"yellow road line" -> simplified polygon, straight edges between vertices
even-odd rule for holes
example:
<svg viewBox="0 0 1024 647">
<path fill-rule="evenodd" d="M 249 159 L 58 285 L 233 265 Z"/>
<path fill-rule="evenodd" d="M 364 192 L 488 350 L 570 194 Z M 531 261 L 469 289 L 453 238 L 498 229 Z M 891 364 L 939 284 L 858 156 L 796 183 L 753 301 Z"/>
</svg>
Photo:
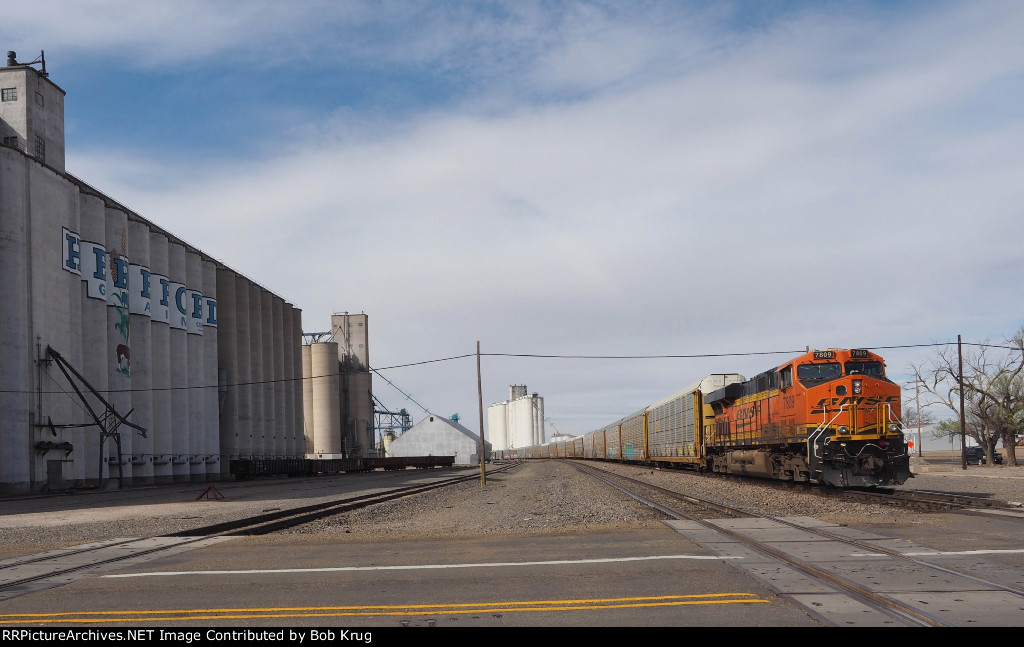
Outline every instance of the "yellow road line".
<svg viewBox="0 0 1024 647">
<path fill-rule="evenodd" d="M 0 614 L 0 624 L 9 625 L 44 621 L 65 623 L 214 620 L 223 619 L 339 617 L 496 613 L 590 610 L 693 605 L 769 603 L 750 593 L 718 593 L 716 594 L 637 597 L 598 599 L 518 601 L 466 603 L 439 605 L 398 605 L 364 606 L 203 609 L 92 611 L 30 614 Z"/>
</svg>

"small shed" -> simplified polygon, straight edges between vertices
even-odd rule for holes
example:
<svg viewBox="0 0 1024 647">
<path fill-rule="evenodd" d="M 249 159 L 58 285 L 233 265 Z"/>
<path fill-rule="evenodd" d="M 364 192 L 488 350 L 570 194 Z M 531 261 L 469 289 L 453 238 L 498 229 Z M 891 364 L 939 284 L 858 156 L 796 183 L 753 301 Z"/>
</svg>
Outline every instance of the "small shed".
<svg viewBox="0 0 1024 647">
<path fill-rule="evenodd" d="M 479 465 L 479 436 L 455 421 L 432 414 L 417 423 L 400 436 L 390 442 L 388 455 L 398 457 L 427 456 L 455 456 L 454 465 Z M 485 442 L 487 460 L 491 458 L 491 443 Z"/>
</svg>

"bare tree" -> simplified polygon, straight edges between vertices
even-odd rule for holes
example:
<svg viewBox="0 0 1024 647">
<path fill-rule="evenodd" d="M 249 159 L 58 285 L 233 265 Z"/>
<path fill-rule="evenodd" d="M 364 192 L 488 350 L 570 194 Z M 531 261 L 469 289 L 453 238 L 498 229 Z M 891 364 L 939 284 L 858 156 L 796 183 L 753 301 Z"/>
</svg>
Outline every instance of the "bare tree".
<svg viewBox="0 0 1024 647">
<path fill-rule="evenodd" d="M 963 353 L 963 385 L 965 430 L 985 451 L 988 465 L 993 465 L 992 457 L 998 442 L 1002 440 L 1010 465 L 1017 465 L 1015 449 L 1017 438 L 1024 430 L 1024 326 L 1001 346 L 984 342 L 972 346 Z M 956 347 L 946 346 L 936 352 L 932 359 L 924 363 L 911 365 L 916 377 L 929 394 L 960 417 L 959 355 Z"/>
<path fill-rule="evenodd" d="M 908 403 L 904 405 L 902 412 L 902 420 L 904 427 L 909 428 L 928 425 L 936 422 L 936 418 L 931 412 L 924 410 L 921 411 L 919 416 L 916 408 Z M 905 398 L 904 403 L 908 402 Z M 960 433 L 958 428 L 957 433 Z"/>
</svg>

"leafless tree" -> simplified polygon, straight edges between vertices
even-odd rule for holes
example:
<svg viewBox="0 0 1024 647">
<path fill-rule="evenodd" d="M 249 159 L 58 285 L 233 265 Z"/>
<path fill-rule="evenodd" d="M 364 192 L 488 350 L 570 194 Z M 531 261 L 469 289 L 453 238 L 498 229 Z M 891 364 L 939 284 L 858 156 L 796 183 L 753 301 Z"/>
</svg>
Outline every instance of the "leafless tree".
<svg viewBox="0 0 1024 647">
<path fill-rule="evenodd" d="M 921 426 L 929 425 L 936 422 L 936 416 L 926 410 L 921 410 L 920 415 L 920 421 L 917 410 L 912 401 L 905 399 L 902 411 L 902 420 L 904 427 L 909 428 L 918 427 L 920 422 Z"/>
<path fill-rule="evenodd" d="M 1017 333 L 998 346 L 987 342 L 966 346 L 963 355 L 963 385 L 965 430 L 985 451 L 988 465 L 993 465 L 992 457 L 998 442 L 1002 440 L 1010 465 L 1017 465 L 1015 449 L 1018 437 L 1024 430 L 1024 326 Z M 959 349 L 951 345 L 939 349 L 929 361 L 910 365 L 922 387 L 941 404 L 960 416 Z"/>
</svg>

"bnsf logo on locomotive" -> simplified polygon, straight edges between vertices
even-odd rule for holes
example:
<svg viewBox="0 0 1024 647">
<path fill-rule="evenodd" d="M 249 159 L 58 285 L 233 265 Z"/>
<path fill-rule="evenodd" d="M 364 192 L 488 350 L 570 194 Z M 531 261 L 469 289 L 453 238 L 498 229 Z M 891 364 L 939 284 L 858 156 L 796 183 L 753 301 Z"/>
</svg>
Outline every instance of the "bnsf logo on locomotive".
<svg viewBox="0 0 1024 647">
<path fill-rule="evenodd" d="M 755 402 L 748 406 L 737 408 L 736 418 L 737 422 L 742 422 L 757 417 L 760 406 L 760 402 Z"/>
<path fill-rule="evenodd" d="M 894 395 L 892 396 L 862 396 L 838 398 L 837 397 L 820 399 L 814 406 L 811 411 L 812 414 L 823 413 L 827 410 L 835 411 L 835 408 L 847 405 L 854 405 L 860 407 L 875 407 L 881 404 L 888 404 L 897 403 L 901 400 L 899 396 Z"/>
</svg>

